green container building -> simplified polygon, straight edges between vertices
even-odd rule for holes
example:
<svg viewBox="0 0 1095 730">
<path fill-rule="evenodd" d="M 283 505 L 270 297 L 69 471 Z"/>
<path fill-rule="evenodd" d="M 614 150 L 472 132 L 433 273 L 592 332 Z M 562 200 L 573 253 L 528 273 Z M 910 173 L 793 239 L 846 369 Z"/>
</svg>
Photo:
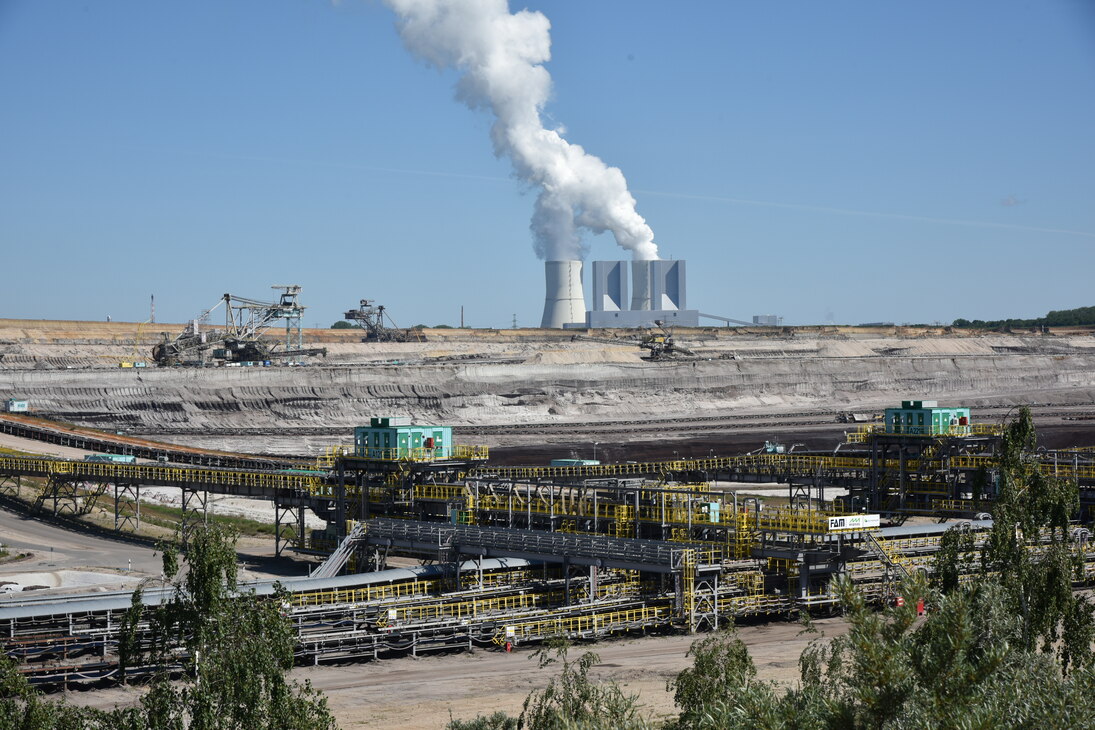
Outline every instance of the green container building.
<svg viewBox="0 0 1095 730">
<path fill-rule="evenodd" d="M 953 408 L 939 407 L 937 401 L 922 400 L 918 401 L 902 401 L 901 408 L 888 408 L 885 412 L 885 433 L 929 436 L 946 435 L 967 435 L 971 433 L 969 408 Z"/>
<path fill-rule="evenodd" d="M 452 429 L 447 426 L 414 425 L 406 417 L 373 417 L 369 426 L 355 427 L 355 457 L 383 460 L 426 460 L 451 458 L 453 454 Z"/>
</svg>

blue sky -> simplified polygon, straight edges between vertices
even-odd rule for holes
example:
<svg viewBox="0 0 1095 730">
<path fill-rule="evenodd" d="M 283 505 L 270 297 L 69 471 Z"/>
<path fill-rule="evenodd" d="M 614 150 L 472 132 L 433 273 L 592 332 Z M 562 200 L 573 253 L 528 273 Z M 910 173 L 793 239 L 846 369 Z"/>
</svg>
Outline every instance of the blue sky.
<svg viewBox="0 0 1095 730">
<path fill-rule="evenodd" d="M 776 312 L 788 323 L 924 322 L 1023 316 L 1095 303 L 1095 4 L 1084 0 L 933 2 L 671 2 L 543 0 L 510 6 L 542 11 L 551 21 L 554 94 L 545 122 L 566 127 L 566 138 L 622 170 L 664 256 L 688 260 L 689 306 L 736 319 Z M 307 325 L 327 326 L 364 296 L 385 303 L 398 325 L 458 323 L 462 304 L 470 327 L 538 326 L 543 306 L 543 267 L 533 253 L 529 224 L 536 192 L 512 178 L 509 161 L 492 156 L 488 117 L 454 100 L 455 73 L 432 70 L 403 49 L 388 8 L 366 0 L 192 0 L 188 2 L 0 0 L 0 234 L 5 260 L 0 317 L 144 320 L 154 293 L 159 321 L 182 321 L 213 305 L 224 292 L 264 299 L 273 284 L 301 284 Z M 590 260 L 627 258 L 607 234 L 590 238 Z"/>
</svg>

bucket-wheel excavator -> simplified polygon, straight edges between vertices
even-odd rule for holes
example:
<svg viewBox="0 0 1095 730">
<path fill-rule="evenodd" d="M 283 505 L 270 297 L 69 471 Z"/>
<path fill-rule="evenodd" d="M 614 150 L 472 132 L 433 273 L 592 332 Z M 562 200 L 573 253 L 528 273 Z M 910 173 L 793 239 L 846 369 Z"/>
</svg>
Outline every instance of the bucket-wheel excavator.
<svg viewBox="0 0 1095 730">
<path fill-rule="evenodd" d="M 281 291 L 276 302 L 266 302 L 225 293 L 217 303 L 189 322 L 182 332 L 172 339 L 168 333 L 162 333 L 162 341 L 152 349 L 152 357 L 158 366 L 219 364 L 253 362 L 264 363 L 273 359 L 284 361 L 307 356 L 326 356 L 327 348 L 303 348 L 301 321 L 305 307 L 297 302 L 302 287 L 295 285 L 276 285 L 271 288 Z M 225 312 L 225 324 L 223 329 L 208 326 L 208 321 L 213 312 L 223 305 Z M 283 342 L 264 336 L 281 319 L 285 321 L 285 337 Z"/>
</svg>

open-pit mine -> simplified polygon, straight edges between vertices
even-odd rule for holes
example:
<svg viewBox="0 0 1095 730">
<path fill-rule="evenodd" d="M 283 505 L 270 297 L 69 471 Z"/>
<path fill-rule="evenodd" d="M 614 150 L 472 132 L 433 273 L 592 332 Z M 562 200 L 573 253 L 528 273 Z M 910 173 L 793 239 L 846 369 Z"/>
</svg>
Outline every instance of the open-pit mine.
<svg viewBox="0 0 1095 730">
<path fill-rule="evenodd" d="M 1081 505 L 1069 539 L 1083 567 L 1078 585 L 1095 579 L 1088 524 L 1095 498 L 1095 335 L 1084 329 L 1009 334 L 954 332 L 941 328 L 682 328 L 642 333 L 625 330 L 419 330 L 405 341 L 372 341 L 359 330 L 304 330 L 305 349 L 326 351 L 285 362 L 146 365 L 152 345 L 178 335 L 182 327 L 103 323 L 0 320 L 0 397 L 9 404 L 0 431 L 20 447 L 0 457 L 0 492 L 72 527 L 94 509 L 114 516 L 97 529 L 104 535 L 136 533 L 148 495 L 177 494 L 183 532 L 225 498 L 264 504 L 272 527 L 273 559 L 307 560 L 311 575 L 285 580 L 301 664 L 362 660 L 474 648 L 512 650 L 553 637 L 592 639 L 629 633 L 702 631 L 739 619 L 836 611 L 832 580 L 847 575 L 874 601 L 894 601 L 902 580 L 930 568 L 943 535 L 957 524 L 980 546 L 991 528 L 1001 434 L 1017 406 L 1030 404 L 1043 435 L 1037 468 L 1078 485 Z M 117 625 L 131 601 L 123 589 L 50 598 L 49 590 L 0 599 L 0 633 L 32 682 L 50 686 L 111 680 L 117 670 Z M 261 580 L 252 584 L 260 594 L 273 589 Z"/>
</svg>

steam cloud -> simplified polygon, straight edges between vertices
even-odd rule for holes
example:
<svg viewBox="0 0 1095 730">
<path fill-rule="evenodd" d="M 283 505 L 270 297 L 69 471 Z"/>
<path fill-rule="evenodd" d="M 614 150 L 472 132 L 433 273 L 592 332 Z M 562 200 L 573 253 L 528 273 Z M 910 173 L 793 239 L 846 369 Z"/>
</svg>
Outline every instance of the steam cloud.
<svg viewBox="0 0 1095 730">
<path fill-rule="evenodd" d="M 489 109 L 496 118 L 490 133 L 496 155 L 509 157 L 519 178 L 540 188 L 531 225 L 538 257 L 549 260 L 576 260 L 584 258 L 581 228 L 595 233 L 612 232 L 618 244 L 639 260 L 658 259 L 652 230 L 635 210 L 636 203 L 621 171 L 564 139 L 559 130 L 544 128 L 540 114 L 551 93 L 551 76 L 542 64 L 550 59 L 550 22 L 542 13 L 525 10 L 511 14 L 506 0 L 384 0 L 397 13 L 399 31 L 404 44 L 413 53 L 440 69 L 451 67 L 463 72 L 457 84 L 457 98 L 472 109 Z"/>
</svg>

